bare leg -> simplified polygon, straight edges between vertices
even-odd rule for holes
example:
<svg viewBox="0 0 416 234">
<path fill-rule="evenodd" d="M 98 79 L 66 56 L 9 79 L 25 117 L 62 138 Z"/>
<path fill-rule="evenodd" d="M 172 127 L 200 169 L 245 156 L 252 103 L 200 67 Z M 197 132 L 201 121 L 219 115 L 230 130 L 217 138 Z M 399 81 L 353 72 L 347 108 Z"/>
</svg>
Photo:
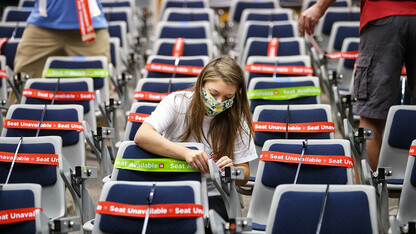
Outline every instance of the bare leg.
<svg viewBox="0 0 416 234">
<path fill-rule="evenodd" d="M 378 163 L 379 155 L 381 147 L 382 140 L 384 128 L 385 126 L 386 120 L 382 119 L 375 119 L 363 117 L 361 117 L 360 120 L 360 127 L 363 128 L 368 128 L 373 130 L 373 140 L 367 140 L 366 142 L 368 154 L 369 162 L 370 166 L 373 171 L 376 171 Z"/>
</svg>

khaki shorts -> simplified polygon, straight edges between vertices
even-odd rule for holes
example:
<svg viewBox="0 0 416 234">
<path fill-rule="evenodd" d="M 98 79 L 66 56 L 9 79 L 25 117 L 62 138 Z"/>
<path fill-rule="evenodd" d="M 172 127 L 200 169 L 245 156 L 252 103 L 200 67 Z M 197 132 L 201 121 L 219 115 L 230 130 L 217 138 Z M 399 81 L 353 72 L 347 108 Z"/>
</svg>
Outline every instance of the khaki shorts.
<svg viewBox="0 0 416 234">
<path fill-rule="evenodd" d="M 40 78 L 46 61 L 49 56 L 107 56 L 109 63 L 111 62 L 108 29 L 104 28 L 95 30 L 96 34 L 96 39 L 94 43 L 86 43 L 82 42 L 79 30 L 64 30 L 43 28 L 28 24 L 25 29 L 21 40 L 18 46 L 14 63 L 14 72 L 24 72 L 30 75 L 34 78 Z"/>
<path fill-rule="evenodd" d="M 364 117 L 378 119 L 386 119 L 390 106 L 398 104 L 400 79 L 402 67 L 405 63 L 406 67 L 409 89 L 412 94 L 411 103 L 416 105 L 416 20 L 416 16 L 390 16 L 368 23 L 361 31 L 360 35 L 359 54 L 356 63 L 356 70 L 354 80 L 354 93 L 357 100 L 357 114 Z"/>
</svg>

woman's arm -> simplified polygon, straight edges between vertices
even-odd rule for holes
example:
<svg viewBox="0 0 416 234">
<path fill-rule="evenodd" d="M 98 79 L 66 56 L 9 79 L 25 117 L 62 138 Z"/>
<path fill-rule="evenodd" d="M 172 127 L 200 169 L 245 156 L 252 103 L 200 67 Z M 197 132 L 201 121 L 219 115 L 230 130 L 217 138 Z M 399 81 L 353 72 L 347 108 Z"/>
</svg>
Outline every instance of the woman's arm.
<svg viewBox="0 0 416 234">
<path fill-rule="evenodd" d="M 155 154 L 178 159 L 183 160 L 187 162 L 195 169 L 199 170 L 204 173 L 209 173 L 208 162 L 208 157 L 204 151 L 195 150 L 189 149 L 186 147 L 175 143 L 167 139 L 158 133 L 153 126 L 147 123 L 143 123 L 137 132 L 135 136 L 134 141 L 137 145 L 146 150 Z"/>
</svg>

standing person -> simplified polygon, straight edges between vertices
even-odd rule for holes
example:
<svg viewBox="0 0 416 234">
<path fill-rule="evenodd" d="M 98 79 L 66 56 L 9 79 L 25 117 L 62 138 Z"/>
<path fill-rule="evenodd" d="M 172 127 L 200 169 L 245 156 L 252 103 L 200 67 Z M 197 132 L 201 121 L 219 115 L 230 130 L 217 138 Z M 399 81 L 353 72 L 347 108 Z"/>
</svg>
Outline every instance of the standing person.
<svg viewBox="0 0 416 234">
<path fill-rule="evenodd" d="M 108 24 L 106 19 L 102 10 L 102 6 L 99 0 L 36 0 L 33 10 L 27 20 L 27 24 L 17 49 L 14 65 L 15 72 L 24 72 L 35 78 L 40 78 L 46 61 L 49 56 L 106 56 L 110 62 L 110 54 Z"/>
<path fill-rule="evenodd" d="M 370 166 L 374 172 L 377 168 L 378 160 L 381 146 L 383 133 L 389 108 L 395 104 L 398 93 L 399 82 L 403 63 L 406 66 L 408 81 L 412 95 L 412 104 L 416 104 L 416 1 L 394 0 L 361 0 L 360 33 L 359 53 L 356 62 L 356 71 L 354 79 L 354 94 L 357 100 L 357 113 L 360 117 L 360 127 L 373 129 L 374 140 L 367 140 L 367 147 Z M 323 15 L 327 9 L 336 0 L 319 0 L 315 4 L 303 12 L 299 20 L 299 29 L 300 35 L 308 34 L 312 35 L 317 22 Z"/>
<path fill-rule="evenodd" d="M 137 132 L 134 141 L 141 147 L 153 153 L 186 161 L 194 168 L 205 173 L 209 173 L 208 160 L 213 159 L 222 171 L 228 166 L 232 166 L 244 168 L 244 181 L 236 181 L 236 185 L 243 185 L 248 181 L 250 173 L 248 162 L 257 158 L 253 137 L 253 130 L 251 124 L 251 114 L 247 97 L 244 73 L 237 63 L 229 57 L 219 57 L 210 61 L 200 73 L 194 86 L 191 90 L 174 92 L 163 99 L 152 114 L 144 122 Z M 224 204 L 218 192 L 211 181 L 208 185 L 209 204 L 211 208 L 217 211 L 224 219 L 228 219 Z M 202 151 L 189 149 L 173 142 L 198 142 L 204 144 L 206 150 Z"/>
</svg>

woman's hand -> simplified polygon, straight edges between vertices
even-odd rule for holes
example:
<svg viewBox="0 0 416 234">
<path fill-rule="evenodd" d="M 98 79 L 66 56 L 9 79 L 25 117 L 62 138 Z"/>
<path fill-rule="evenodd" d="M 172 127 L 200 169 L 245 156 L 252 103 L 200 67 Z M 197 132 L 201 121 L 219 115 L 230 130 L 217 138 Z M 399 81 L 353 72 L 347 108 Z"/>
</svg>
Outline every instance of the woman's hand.
<svg viewBox="0 0 416 234">
<path fill-rule="evenodd" d="M 207 155 L 204 151 L 194 150 L 190 150 L 186 153 L 185 158 L 186 162 L 190 164 L 194 169 L 199 170 L 205 174 L 205 173 L 209 173 L 209 169 L 208 162 L 209 159 Z"/>
<path fill-rule="evenodd" d="M 225 170 L 225 167 L 232 167 L 234 166 L 232 161 L 228 156 L 224 156 L 220 158 L 216 163 L 219 168 L 223 171 Z"/>
</svg>

